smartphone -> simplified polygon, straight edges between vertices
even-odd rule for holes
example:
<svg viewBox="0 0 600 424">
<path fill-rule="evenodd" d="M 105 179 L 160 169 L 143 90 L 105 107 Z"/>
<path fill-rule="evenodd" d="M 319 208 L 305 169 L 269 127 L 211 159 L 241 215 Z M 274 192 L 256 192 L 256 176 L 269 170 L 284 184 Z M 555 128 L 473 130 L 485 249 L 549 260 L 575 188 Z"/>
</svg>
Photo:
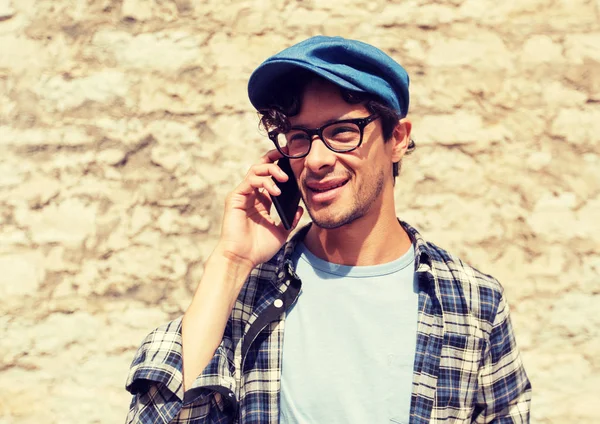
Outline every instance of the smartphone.
<svg viewBox="0 0 600 424">
<path fill-rule="evenodd" d="M 280 196 L 272 196 L 272 201 L 285 229 L 288 230 L 291 228 L 301 197 L 300 191 L 298 187 L 297 182 L 291 168 L 288 158 L 284 157 L 277 162 L 277 164 L 289 177 L 287 181 L 282 183 L 272 178 L 281 191 Z"/>
</svg>

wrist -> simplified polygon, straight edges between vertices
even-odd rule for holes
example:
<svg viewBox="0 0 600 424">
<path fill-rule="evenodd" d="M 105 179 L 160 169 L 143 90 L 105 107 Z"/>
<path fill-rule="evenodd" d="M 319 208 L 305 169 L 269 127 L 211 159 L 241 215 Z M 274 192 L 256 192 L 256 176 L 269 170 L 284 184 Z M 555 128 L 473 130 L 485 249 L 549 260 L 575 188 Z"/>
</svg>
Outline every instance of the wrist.
<svg viewBox="0 0 600 424">
<path fill-rule="evenodd" d="M 217 245 L 217 246 L 205 263 L 205 268 L 212 267 L 226 271 L 229 275 L 248 276 L 252 270 L 256 265 L 251 261 L 236 254 L 226 249 L 221 245 Z"/>
<path fill-rule="evenodd" d="M 233 283 L 233 287 L 240 287 L 246 280 L 255 266 L 250 260 L 243 258 L 228 251 L 218 245 L 204 264 L 204 273 L 216 276 L 228 286 Z"/>
<path fill-rule="evenodd" d="M 242 287 L 253 268 L 250 261 L 227 254 L 219 249 L 215 249 L 204 264 L 204 270 L 203 275 L 199 282 L 189 308 L 186 314 L 195 314 L 199 308 L 205 310 L 208 303 L 214 308 L 223 303 L 225 309 L 230 311 L 236 300 Z"/>
</svg>

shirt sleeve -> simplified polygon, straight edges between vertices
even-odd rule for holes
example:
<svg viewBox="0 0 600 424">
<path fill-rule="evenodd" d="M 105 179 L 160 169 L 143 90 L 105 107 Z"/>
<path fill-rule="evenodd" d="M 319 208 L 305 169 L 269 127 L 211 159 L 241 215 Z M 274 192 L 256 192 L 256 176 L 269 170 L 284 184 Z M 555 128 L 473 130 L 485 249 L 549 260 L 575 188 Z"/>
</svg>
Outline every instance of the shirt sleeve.
<svg viewBox="0 0 600 424">
<path fill-rule="evenodd" d="M 126 389 L 133 395 L 126 424 L 151 423 L 178 423 L 225 422 L 231 411 L 230 400 L 235 392 L 235 383 L 231 373 L 228 356 L 230 339 L 225 336 L 208 365 L 184 394 L 183 387 L 183 362 L 181 328 L 182 318 L 177 319 L 156 329 L 147 336 L 134 357 L 127 380 Z"/>
<path fill-rule="evenodd" d="M 517 424 L 525 424 L 529 422 L 531 395 L 531 385 L 524 369 L 520 353 L 517 346 L 509 314 L 509 307 L 503 295 L 499 304 L 490 335 L 489 344 L 486 350 L 479 376 L 479 390 L 477 396 L 477 412 L 474 416 L 474 423 Z"/>
</svg>

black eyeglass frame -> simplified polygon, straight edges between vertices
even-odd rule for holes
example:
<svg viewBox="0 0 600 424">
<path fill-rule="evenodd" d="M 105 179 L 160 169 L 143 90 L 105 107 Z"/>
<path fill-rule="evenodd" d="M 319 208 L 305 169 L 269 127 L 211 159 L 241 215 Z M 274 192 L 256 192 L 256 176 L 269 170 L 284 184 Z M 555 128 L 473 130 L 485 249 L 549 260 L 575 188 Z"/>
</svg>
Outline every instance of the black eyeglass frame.
<svg viewBox="0 0 600 424">
<path fill-rule="evenodd" d="M 298 156 L 291 156 L 284 152 L 277 142 L 277 138 L 279 134 L 286 134 L 275 130 L 268 133 L 268 136 L 275 145 L 278 151 L 286 157 L 290 159 L 299 159 L 307 156 L 310 152 L 314 140 L 314 136 L 317 135 L 327 148 L 336 153 L 348 153 L 360 147 L 363 140 L 364 128 L 369 124 L 379 118 L 379 114 L 374 113 L 364 118 L 347 119 L 330 122 L 318 128 L 312 129 L 304 127 L 298 126 L 291 127 L 289 131 L 296 130 L 300 130 L 306 132 L 309 137 L 309 147 L 306 153 Z M 329 145 L 323 136 L 323 131 L 328 127 L 345 123 L 350 123 L 354 124 L 359 128 L 360 136 L 358 144 L 352 148 L 346 149 L 336 149 Z"/>
</svg>

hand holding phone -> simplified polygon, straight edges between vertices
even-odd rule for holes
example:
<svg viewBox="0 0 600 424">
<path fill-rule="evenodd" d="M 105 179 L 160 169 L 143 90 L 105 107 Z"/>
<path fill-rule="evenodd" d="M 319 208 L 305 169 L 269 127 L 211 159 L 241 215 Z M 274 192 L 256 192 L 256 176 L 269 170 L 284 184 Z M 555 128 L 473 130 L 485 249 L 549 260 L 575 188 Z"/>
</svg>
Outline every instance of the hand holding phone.
<svg viewBox="0 0 600 424">
<path fill-rule="evenodd" d="M 301 197 L 299 188 L 289 162 L 289 158 L 284 157 L 277 162 L 277 164 L 289 177 L 287 181 L 283 183 L 273 179 L 278 188 L 282 191 L 279 196 L 271 196 L 273 204 L 278 213 L 284 227 L 287 231 L 291 228 Z"/>
<path fill-rule="evenodd" d="M 274 149 L 265 154 L 259 161 L 251 167 L 243 180 L 226 197 L 220 238 L 216 249 L 220 256 L 232 258 L 243 264 L 250 264 L 254 266 L 269 260 L 278 251 L 288 238 L 296 218 L 302 215 L 302 209 L 298 205 L 300 194 L 294 195 L 298 188 L 293 179 L 293 174 L 288 164 L 282 163 L 284 170 L 279 167 L 276 161 L 282 158 L 281 153 Z M 277 204 L 282 221 L 279 225 L 272 213 L 273 202 Z M 278 185 L 275 180 L 286 180 L 285 184 Z M 288 175 L 286 179 L 283 174 Z"/>
</svg>

